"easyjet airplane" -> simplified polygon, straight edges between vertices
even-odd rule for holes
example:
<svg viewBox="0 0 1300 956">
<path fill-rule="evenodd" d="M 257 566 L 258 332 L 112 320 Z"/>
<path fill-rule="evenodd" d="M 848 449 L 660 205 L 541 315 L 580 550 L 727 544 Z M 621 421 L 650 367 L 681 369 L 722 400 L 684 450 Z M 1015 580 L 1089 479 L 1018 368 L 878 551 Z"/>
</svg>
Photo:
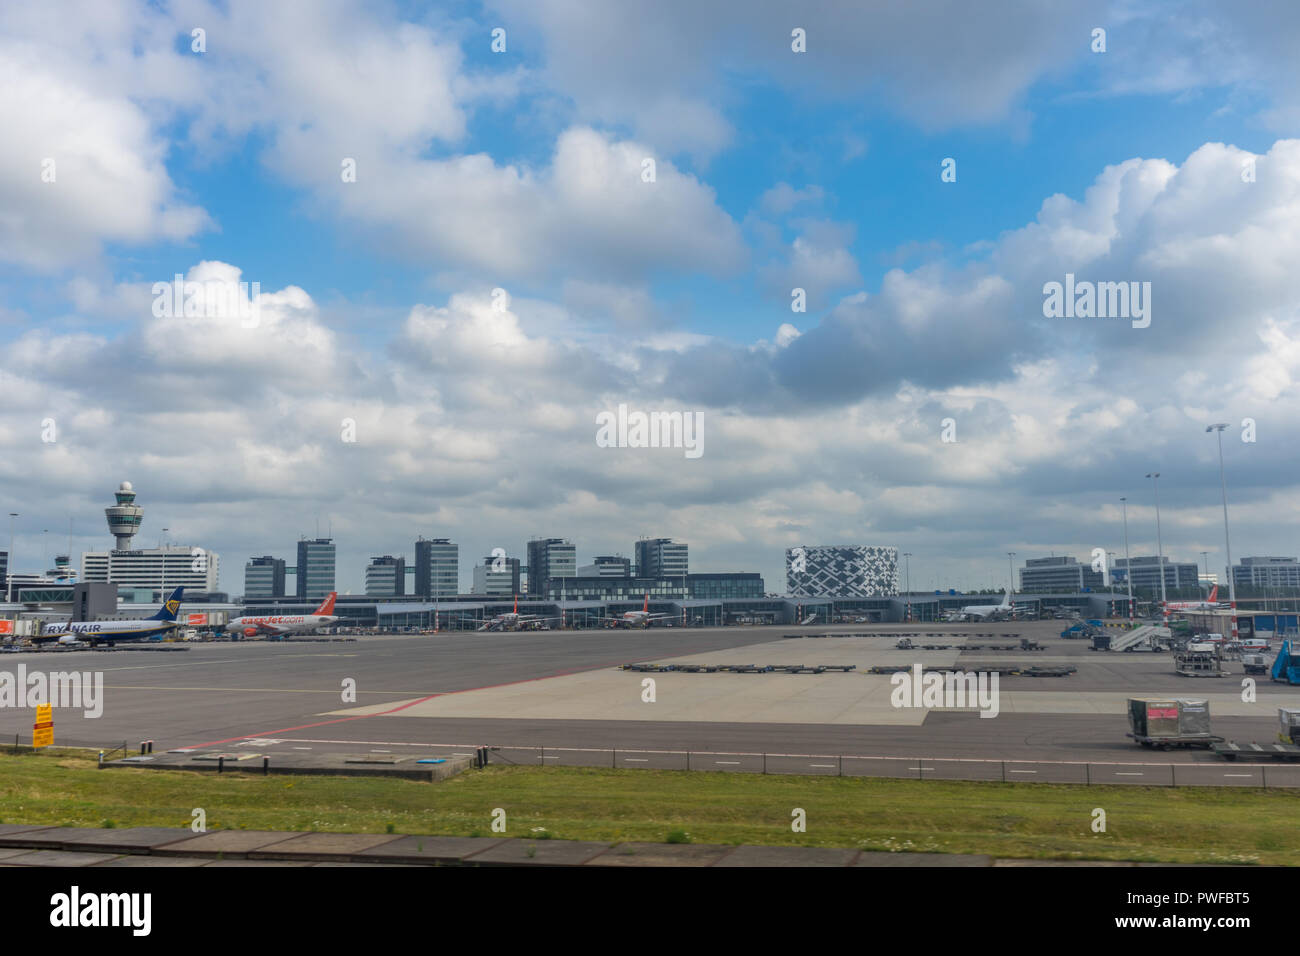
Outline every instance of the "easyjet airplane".
<svg viewBox="0 0 1300 956">
<path fill-rule="evenodd" d="M 1206 601 L 1178 602 L 1167 602 L 1165 606 L 1168 610 L 1175 611 L 1200 610 L 1212 610 L 1221 606 L 1216 602 L 1218 588 L 1217 583 L 1210 592 Z"/>
<path fill-rule="evenodd" d="M 608 627 L 632 627 L 647 628 L 652 621 L 675 617 L 671 614 L 650 614 L 648 607 L 648 592 L 644 599 L 643 609 L 639 611 L 628 611 L 617 617 L 609 619 Z"/>
<path fill-rule="evenodd" d="M 252 637 L 259 634 L 281 637 L 289 634 L 308 632 L 337 622 L 341 619 L 333 614 L 337 592 L 332 591 L 316 610 L 306 615 L 288 615 L 242 616 L 229 621 L 225 626 L 225 632 L 235 637 Z"/>
</svg>

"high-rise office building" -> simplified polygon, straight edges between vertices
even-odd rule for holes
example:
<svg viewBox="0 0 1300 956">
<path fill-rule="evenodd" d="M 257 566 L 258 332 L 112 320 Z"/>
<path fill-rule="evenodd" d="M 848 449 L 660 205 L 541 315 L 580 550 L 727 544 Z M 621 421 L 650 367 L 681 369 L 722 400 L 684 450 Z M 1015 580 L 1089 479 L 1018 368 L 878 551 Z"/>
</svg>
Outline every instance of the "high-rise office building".
<svg viewBox="0 0 1300 956">
<path fill-rule="evenodd" d="M 425 599 L 459 594 L 459 568 L 458 545 L 445 538 L 427 539 L 420 537 L 415 544 L 415 579 L 413 594 Z"/>
<path fill-rule="evenodd" d="M 1105 585 L 1103 572 L 1093 570 L 1091 564 L 1082 564 L 1072 556 L 1053 556 L 1044 558 L 1028 559 L 1020 572 L 1020 590 L 1024 592 L 1041 592 L 1045 593 L 1062 592 L 1081 592 L 1086 588 L 1100 591 Z"/>
<path fill-rule="evenodd" d="M 618 555 L 613 556 L 598 556 L 594 558 L 593 564 L 579 567 L 576 573 L 578 577 L 614 577 L 627 578 L 632 576 L 632 563 L 631 559 Z"/>
<path fill-rule="evenodd" d="M 323 599 L 331 592 L 336 590 L 336 551 L 334 542 L 330 538 L 300 539 L 297 545 L 296 595 L 305 600 Z"/>
<path fill-rule="evenodd" d="M 529 596 L 544 597 L 547 592 L 547 582 L 553 578 L 572 577 L 576 576 L 576 547 L 566 540 L 557 538 L 531 539 L 527 544 L 527 556 L 528 564 L 527 587 Z"/>
<path fill-rule="evenodd" d="M 170 591 L 182 585 L 192 592 L 209 592 L 217 590 L 219 578 L 219 555 L 198 547 L 172 545 L 151 549 L 83 553 L 81 581 L 96 583 L 113 583 L 124 587 L 145 588 Z"/>
<path fill-rule="evenodd" d="M 1132 586 L 1135 591 L 1148 591 L 1154 594 L 1160 591 L 1161 561 L 1160 556 L 1134 556 L 1131 561 L 1132 571 Z M 1166 590 L 1195 589 L 1200 586 L 1200 572 L 1197 564 L 1190 562 L 1175 562 L 1164 556 L 1163 561 L 1163 572 Z M 1111 574 L 1112 583 L 1126 588 L 1130 562 L 1123 558 L 1116 558 Z"/>
<path fill-rule="evenodd" d="M 245 566 L 245 576 L 244 599 L 259 598 L 282 597 L 286 595 L 286 561 L 268 555 L 251 558 Z"/>
<path fill-rule="evenodd" d="M 1266 556 L 1243 557 L 1240 563 L 1230 569 L 1236 589 L 1259 589 L 1300 588 L 1300 562 L 1294 557 Z"/>
<path fill-rule="evenodd" d="M 496 596 L 510 596 L 519 594 L 521 579 L 521 563 L 519 559 L 497 555 L 484 557 L 482 565 L 474 567 L 474 576 L 473 593 Z"/>
<path fill-rule="evenodd" d="M 688 546 L 684 543 L 674 542 L 669 538 L 639 539 L 635 544 L 636 574 L 641 577 L 665 578 L 680 577 L 688 573 Z"/>
<path fill-rule="evenodd" d="M 372 597 L 391 597 L 405 595 L 405 562 L 404 558 L 385 555 L 373 558 L 365 571 L 365 595 Z"/>
</svg>

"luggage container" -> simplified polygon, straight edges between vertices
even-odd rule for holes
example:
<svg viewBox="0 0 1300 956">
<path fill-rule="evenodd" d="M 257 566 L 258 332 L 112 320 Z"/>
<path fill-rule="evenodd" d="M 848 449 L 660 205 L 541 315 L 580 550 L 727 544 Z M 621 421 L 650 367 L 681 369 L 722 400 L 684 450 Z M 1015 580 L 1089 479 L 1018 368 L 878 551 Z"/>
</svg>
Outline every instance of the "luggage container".
<svg viewBox="0 0 1300 956">
<path fill-rule="evenodd" d="M 1224 739 L 1210 734 L 1210 716 L 1208 699 L 1200 698 L 1131 698 L 1128 702 L 1128 714 L 1131 730 L 1127 735 L 1145 747 L 1158 747 L 1166 750 L 1176 746 L 1209 746 Z"/>
<path fill-rule="evenodd" d="M 1300 721 L 1300 709 L 1292 708 L 1279 708 L 1278 712 L 1279 720 L 1279 736 L 1284 742 L 1300 743 Z"/>
</svg>

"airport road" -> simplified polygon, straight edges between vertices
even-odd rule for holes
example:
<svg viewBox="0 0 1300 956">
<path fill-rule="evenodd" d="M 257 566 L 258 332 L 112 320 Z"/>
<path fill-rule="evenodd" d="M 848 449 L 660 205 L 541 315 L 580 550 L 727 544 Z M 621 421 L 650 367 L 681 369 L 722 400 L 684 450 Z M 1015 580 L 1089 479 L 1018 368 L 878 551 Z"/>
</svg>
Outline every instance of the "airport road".
<svg viewBox="0 0 1300 956">
<path fill-rule="evenodd" d="M 1118 713 L 1003 713 L 995 719 L 981 719 L 974 713 L 932 712 L 918 725 L 880 726 L 809 722 L 523 719 L 504 713 L 492 717 L 349 715 L 347 711 L 374 705 L 385 711 L 437 695 L 477 693 L 504 685 L 563 677 L 634 661 L 671 660 L 735 649 L 736 659 L 764 656 L 754 645 L 780 642 L 784 633 L 878 632 L 878 636 L 857 638 L 866 653 L 889 653 L 895 633 L 915 632 L 918 640 L 1008 642 L 1002 634 L 1018 634 L 1048 643 L 1046 652 L 961 653 L 959 667 L 1008 658 L 1036 663 L 1068 658 L 1080 672 L 1066 679 L 1006 678 L 1001 689 L 1018 695 L 1086 693 L 1186 696 L 1237 693 L 1240 674 L 1218 680 L 1184 679 L 1173 674 L 1169 655 L 1095 653 L 1055 637 L 1060 623 L 1003 622 L 991 625 L 900 625 L 551 632 L 364 637 L 354 642 L 205 644 L 176 652 L 133 651 L 3 655 L 0 670 L 14 672 L 19 663 L 47 670 L 103 671 L 106 698 L 103 716 L 94 720 L 66 710 L 55 711 L 57 743 L 102 747 L 153 739 L 157 750 L 200 745 L 265 752 L 463 752 L 466 745 L 594 749 L 592 765 L 674 766 L 684 758 L 659 751 L 719 752 L 720 769 L 750 769 L 747 754 L 808 754 L 1018 760 L 1224 764 L 1202 750 L 1153 754 L 1125 739 L 1125 715 Z M 1214 716 L 1214 733 L 1242 740 L 1269 740 L 1275 732 L 1273 718 Z M 0 734 L 30 741 L 32 713 L 24 709 L 0 709 Z M 1295 689 L 1261 681 L 1258 695 L 1269 707 L 1300 705 Z M 356 701 L 342 701 L 342 681 L 356 680 Z M 536 752 L 520 751 L 520 762 L 539 762 Z M 677 680 L 718 679 L 715 675 L 677 675 Z M 752 681 L 754 675 L 724 675 L 726 681 Z M 835 772 L 808 762 L 807 772 Z"/>
</svg>

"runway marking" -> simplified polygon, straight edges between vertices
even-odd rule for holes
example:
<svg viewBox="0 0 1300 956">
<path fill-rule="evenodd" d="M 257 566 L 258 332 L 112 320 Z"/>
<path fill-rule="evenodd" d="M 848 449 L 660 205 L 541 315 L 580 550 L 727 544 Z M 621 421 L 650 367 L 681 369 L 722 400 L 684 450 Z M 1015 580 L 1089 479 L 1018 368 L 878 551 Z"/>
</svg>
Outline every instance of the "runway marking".
<svg viewBox="0 0 1300 956">
<path fill-rule="evenodd" d="M 1032 774 L 1037 774 L 1039 771 L 1031 770 L 1016 770 L 1014 769 L 1010 771 L 1011 773 Z"/>
<path fill-rule="evenodd" d="M 738 765 L 742 762 L 738 761 L 715 761 L 715 764 L 720 765 Z"/>
<path fill-rule="evenodd" d="M 258 734 L 242 735 L 225 739 L 190 745 L 193 748 L 209 747 L 248 739 L 298 730 L 385 715 L 396 713 L 437 696 L 437 694 L 413 700 L 384 712 L 367 715 L 359 715 L 337 718 L 330 720 L 311 723 Z M 355 743 L 352 741 L 341 741 L 345 743 Z"/>
<path fill-rule="evenodd" d="M 1141 776 L 1145 774 L 1139 772 L 1115 772 L 1115 775 L 1124 775 Z"/>
<path fill-rule="evenodd" d="M 625 762 L 648 762 L 648 758 L 624 758 Z"/>
<path fill-rule="evenodd" d="M 253 734 L 239 736 L 189 746 L 196 748 L 214 746 L 255 737 L 277 736 L 283 733 L 315 727 L 394 714 L 437 697 L 545 680 L 555 677 L 606 669 L 616 663 L 626 662 L 628 657 L 624 656 L 611 662 L 560 671 L 545 675 L 497 684 L 446 692 L 430 693 L 391 709 L 371 714 L 359 714 Z M 355 741 L 340 741 L 340 743 L 358 743 Z"/>
<path fill-rule="evenodd" d="M 298 689 L 284 688 L 184 686 L 134 685 L 105 685 L 106 689 L 177 691 L 249 692 L 262 693 L 315 693 L 336 695 L 340 693 L 338 688 L 322 689 Z M 450 692 L 407 691 L 397 690 L 392 691 L 382 690 L 371 691 L 367 690 L 359 690 L 355 693 L 365 694 L 396 695 L 416 695 L 429 693 L 440 695 Z"/>
<path fill-rule="evenodd" d="M 810 764 L 809 767 L 824 768 L 835 768 L 837 765 L 827 764 Z"/>
<path fill-rule="evenodd" d="M 1226 773 L 1222 776 L 1229 777 L 1236 777 L 1253 778 L 1254 774 L 1228 774 Z"/>
<path fill-rule="evenodd" d="M 247 663 L 254 662 L 247 658 L 239 659 L 191 660 L 185 662 L 169 664 L 133 665 L 110 667 L 104 667 L 98 669 L 106 672 L 111 671 L 138 670 L 143 669 L 156 669 L 197 666 L 212 664 L 237 663 Z M 276 660 L 284 660 L 299 657 L 318 657 L 324 655 L 298 654 L 276 655 Z"/>
</svg>

